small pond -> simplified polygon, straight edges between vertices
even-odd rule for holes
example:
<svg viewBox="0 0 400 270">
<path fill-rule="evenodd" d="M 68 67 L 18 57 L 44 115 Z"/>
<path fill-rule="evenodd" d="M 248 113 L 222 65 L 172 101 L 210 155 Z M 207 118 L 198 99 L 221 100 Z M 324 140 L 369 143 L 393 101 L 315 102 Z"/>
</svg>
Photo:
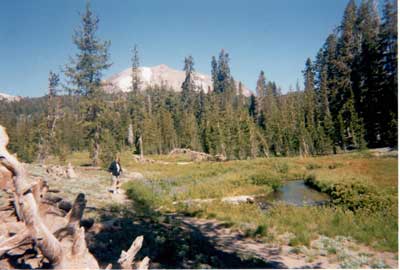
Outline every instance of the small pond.
<svg viewBox="0 0 400 270">
<path fill-rule="evenodd" d="M 262 209 L 266 208 L 275 202 L 279 202 L 297 206 L 303 206 L 322 205 L 329 202 L 330 198 L 327 194 L 318 191 L 306 185 L 303 180 L 296 180 L 292 181 L 288 181 L 283 184 L 283 186 L 276 191 L 266 196 L 257 197 L 256 201 Z"/>
</svg>

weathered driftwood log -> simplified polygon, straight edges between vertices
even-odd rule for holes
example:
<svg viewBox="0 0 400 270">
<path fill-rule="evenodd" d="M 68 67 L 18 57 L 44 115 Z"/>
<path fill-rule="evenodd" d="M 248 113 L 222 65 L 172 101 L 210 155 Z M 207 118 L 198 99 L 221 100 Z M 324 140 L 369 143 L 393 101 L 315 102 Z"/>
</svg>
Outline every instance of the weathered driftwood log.
<svg viewBox="0 0 400 270">
<path fill-rule="evenodd" d="M 8 190 L 12 188 L 12 174 L 7 168 L 0 166 L 0 189 L 3 190 Z"/>
<path fill-rule="evenodd" d="M 57 269 L 98 269 L 99 265 L 94 257 L 88 250 L 85 238 L 85 229 L 79 225 L 86 203 L 84 194 L 79 194 L 68 213 L 58 207 L 62 199 L 49 196 L 47 183 L 40 179 L 30 185 L 27 179 L 27 175 L 23 166 L 16 158 L 7 151 L 8 137 L 4 128 L 0 125 L 0 187 L 4 190 L 12 190 L 12 198 L 7 205 L 0 208 L 1 223 L 0 228 L 0 267 L 18 267 L 9 262 L 7 255 L 23 254 L 34 249 L 37 255 L 23 260 L 24 268 L 28 262 L 32 268 L 50 267 Z M 126 256 L 119 258 L 125 267 L 131 266 L 127 269 L 131 269 L 132 262 L 135 254 L 128 251 Z M 138 264 L 140 268 L 148 267 L 148 257 Z M 141 247 L 143 237 L 139 237 L 141 246 L 137 246 L 138 240 L 133 243 L 134 249 Z"/>
</svg>

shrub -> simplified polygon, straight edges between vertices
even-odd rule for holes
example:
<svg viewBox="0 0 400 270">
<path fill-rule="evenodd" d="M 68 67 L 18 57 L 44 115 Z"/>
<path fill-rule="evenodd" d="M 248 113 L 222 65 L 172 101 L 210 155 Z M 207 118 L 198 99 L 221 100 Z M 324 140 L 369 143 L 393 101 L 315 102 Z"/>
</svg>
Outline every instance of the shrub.
<svg viewBox="0 0 400 270">
<path fill-rule="evenodd" d="M 331 170 L 344 166 L 343 165 L 342 163 L 338 163 L 334 162 L 334 163 L 328 165 L 328 169 L 332 169 Z"/>
<path fill-rule="evenodd" d="M 307 170 L 311 170 L 318 169 L 322 168 L 322 166 L 318 164 L 314 163 L 309 163 L 311 164 L 307 164 L 306 167 Z"/>
<path fill-rule="evenodd" d="M 255 185 L 261 186 L 262 185 L 267 185 L 269 186 L 275 191 L 281 187 L 282 185 L 282 181 L 276 178 L 266 178 L 266 176 L 261 174 L 257 174 L 250 177 L 251 183 Z"/>
<path fill-rule="evenodd" d="M 267 230 L 267 226 L 264 224 L 260 225 L 258 225 L 258 226 L 254 232 L 254 235 L 257 236 L 257 235 L 262 236 L 266 236 L 268 232 Z"/>
<path fill-rule="evenodd" d="M 108 168 L 109 164 L 114 160 L 118 151 L 115 140 L 110 131 L 106 129 L 103 133 L 102 135 L 102 139 L 100 151 L 100 155 L 99 157 L 102 163 L 103 164 L 101 164 L 103 168 Z"/>
<path fill-rule="evenodd" d="M 279 173 L 283 174 L 287 174 L 289 170 L 289 165 L 285 162 L 276 162 L 278 163 L 274 163 L 273 168 Z"/>
<path fill-rule="evenodd" d="M 367 209 L 371 211 L 385 211 L 391 208 L 395 204 L 396 200 L 395 196 L 384 194 L 382 192 L 378 192 L 375 187 L 366 185 L 366 184 L 358 182 L 350 183 L 332 183 L 317 181 L 314 175 L 308 175 L 305 180 L 306 185 L 308 185 L 331 196 L 333 204 L 341 205 L 353 211 L 360 209 Z"/>
</svg>

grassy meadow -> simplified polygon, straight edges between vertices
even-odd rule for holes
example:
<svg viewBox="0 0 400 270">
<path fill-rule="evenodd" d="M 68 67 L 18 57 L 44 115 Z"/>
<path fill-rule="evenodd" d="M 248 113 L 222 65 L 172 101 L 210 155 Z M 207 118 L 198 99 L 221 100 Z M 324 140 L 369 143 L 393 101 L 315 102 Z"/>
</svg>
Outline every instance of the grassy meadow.
<svg viewBox="0 0 400 270">
<path fill-rule="evenodd" d="M 163 214 L 178 213 L 194 217 L 218 220 L 231 229 L 239 231 L 250 237 L 264 241 L 278 243 L 285 241 L 292 246 L 309 245 L 311 241 L 322 235 L 330 237 L 345 236 L 380 251 L 397 252 L 398 244 L 397 174 L 398 176 L 397 157 L 377 157 L 368 152 L 359 152 L 328 156 L 302 158 L 298 157 L 276 158 L 220 162 L 191 162 L 185 155 L 171 156 L 148 156 L 158 162 L 152 163 L 137 163 L 127 151 L 121 154 L 121 162 L 126 174 L 133 171 L 142 173 L 146 179 L 141 180 L 127 181 L 123 186 L 133 203 L 134 211 L 141 215 L 159 219 Z M 222 197 L 242 195 L 265 195 L 270 193 L 281 185 L 284 180 L 305 179 L 308 184 L 321 191 L 329 194 L 333 200 L 329 205 L 300 207 L 277 204 L 265 211 L 260 209 L 258 205 L 245 203 L 236 205 L 220 202 Z M 68 159 L 73 165 L 78 166 L 88 163 L 88 153 L 73 153 Z"/>
</svg>

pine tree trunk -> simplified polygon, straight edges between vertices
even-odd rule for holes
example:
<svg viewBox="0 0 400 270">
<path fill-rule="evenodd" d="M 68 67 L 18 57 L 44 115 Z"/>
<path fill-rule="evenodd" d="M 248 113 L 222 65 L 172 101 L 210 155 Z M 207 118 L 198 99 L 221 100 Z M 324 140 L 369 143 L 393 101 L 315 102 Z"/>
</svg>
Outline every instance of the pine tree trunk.
<svg viewBox="0 0 400 270">
<path fill-rule="evenodd" d="M 94 142 L 94 149 L 92 157 L 92 165 L 94 166 L 98 166 L 99 164 L 99 158 L 100 146 L 98 142 Z"/>
<path fill-rule="evenodd" d="M 130 125 L 129 123 L 128 132 L 128 138 L 127 140 L 129 145 L 132 146 L 134 144 L 134 140 L 133 127 L 132 122 Z"/>
<path fill-rule="evenodd" d="M 141 160 L 145 159 L 144 158 L 143 151 L 143 147 L 142 136 L 140 136 L 139 139 L 140 155 Z"/>
<path fill-rule="evenodd" d="M 98 129 L 97 127 L 94 136 L 93 146 L 92 161 L 92 165 L 94 166 L 98 166 L 99 164 L 100 145 L 100 135 Z"/>
</svg>

